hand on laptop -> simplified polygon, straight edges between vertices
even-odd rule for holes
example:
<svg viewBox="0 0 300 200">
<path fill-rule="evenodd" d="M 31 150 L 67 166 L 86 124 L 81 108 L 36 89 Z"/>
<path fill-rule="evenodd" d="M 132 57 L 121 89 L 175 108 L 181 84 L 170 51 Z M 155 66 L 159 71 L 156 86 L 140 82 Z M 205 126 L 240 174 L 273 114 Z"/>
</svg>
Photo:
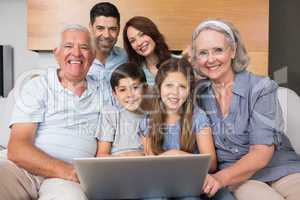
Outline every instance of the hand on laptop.
<svg viewBox="0 0 300 200">
<path fill-rule="evenodd" d="M 114 156 L 144 156 L 146 155 L 142 152 L 138 151 L 131 151 L 129 152 L 125 152 L 117 154 L 112 155 Z"/>
<path fill-rule="evenodd" d="M 174 149 L 170 149 L 172 150 L 165 151 L 164 153 L 160 154 L 161 156 L 172 155 L 185 155 L 190 153 L 188 153 L 180 150 Z"/>
<path fill-rule="evenodd" d="M 69 166 L 69 167 L 65 169 L 64 173 L 62 178 L 67 180 L 79 183 L 79 180 L 77 176 L 75 168 L 73 166 Z"/>
</svg>

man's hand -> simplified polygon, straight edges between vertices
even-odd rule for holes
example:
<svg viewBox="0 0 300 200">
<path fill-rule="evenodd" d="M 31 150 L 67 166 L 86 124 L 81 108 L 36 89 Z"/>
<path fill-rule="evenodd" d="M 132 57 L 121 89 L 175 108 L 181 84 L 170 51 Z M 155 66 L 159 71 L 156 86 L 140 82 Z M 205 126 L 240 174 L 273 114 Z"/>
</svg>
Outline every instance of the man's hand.
<svg viewBox="0 0 300 200">
<path fill-rule="evenodd" d="M 222 183 L 216 176 L 212 175 L 210 175 L 208 174 L 203 185 L 202 190 L 205 194 L 207 194 L 208 197 L 211 197 L 215 195 L 217 191 L 223 187 Z"/>
</svg>

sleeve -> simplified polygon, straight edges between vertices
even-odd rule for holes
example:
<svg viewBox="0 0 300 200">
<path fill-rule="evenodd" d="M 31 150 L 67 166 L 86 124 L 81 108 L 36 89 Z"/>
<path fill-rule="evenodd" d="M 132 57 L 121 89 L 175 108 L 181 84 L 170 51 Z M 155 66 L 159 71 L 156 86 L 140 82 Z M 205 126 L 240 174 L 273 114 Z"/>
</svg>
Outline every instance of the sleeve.
<svg viewBox="0 0 300 200">
<path fill-rule="evenodd" d="M 116 120 L 118 113 L 113 109 L 109 109 L 106 107 L 105 107 L 100 114 L 100 116 L 98 124 L 96 133 L 96 137 L 99 141 L 112 142 L 114 141 L 116 129 Z"/>
<path fill-rule="evenodd" d="M 252 110 L 250 114 L 249 133 L 249 140 L 250 144 L 264 144 L 269 145 L 273 144 L 277 145 L 281 139 L 281 133 L 283 133 L 283 119 L 282 112 L 277 95 L 277 91 L 278 85 L 273 81 L 267 78 L 259 82 L 254 89 L 254 92 L 252 92 L 253 99 L 251 105 Z"/>
<path fill-rule="evenodd" d="M 192 121 L 193 119 L 192 129 L 193 133 L 197 134 L 198 133 L 204 128 L 209 127 L 211 127 L 210 124 L 209 120 L 206 114 L 203 110 L 197 108 L 198 109 L 195 109 L 193 113 L 193 117 Z"/>
<path fill-rule="evenodd" d="M 149 116 L 145 116 L 139 123 L 138 130 L 138 135 L 140 136 L 147 137 L 149 134 L 149 130 L 150 130 L 149 126 L 150 122 Z"/>
<path fill-rule="evenodd" d="M 41 76 L 36 78 L 32 79 L 27 82 L 23 86 L 14 88 L 14 92 L 16 100 L 16 103 L 14 107 L 9 125 L 10 126 L 11 126 L 16 123 L 31 123 L 36 122 L 34 123 L 43 122 L 44 120 L 44 116 L 46 108 L 47 95 L 45 95 L 45 92 L 47 92 L 47 89 L 43 83 Z"/>
</svg>

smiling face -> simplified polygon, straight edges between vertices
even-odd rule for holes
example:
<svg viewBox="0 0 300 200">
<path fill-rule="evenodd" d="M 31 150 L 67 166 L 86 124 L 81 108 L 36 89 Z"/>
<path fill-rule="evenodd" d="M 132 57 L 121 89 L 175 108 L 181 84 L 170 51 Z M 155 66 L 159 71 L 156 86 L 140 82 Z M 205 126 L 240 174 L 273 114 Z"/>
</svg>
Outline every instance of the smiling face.
<svg viewBox="0 0 300 200">
<path fill-rule="evenodd" d="M 147 57 L 154 53 L 155 47 L 155 43 L 150 36 L 149 36 L 135 28 L 131 26 L 129 26 L 127 30 L 127 34 L 128 40 L 131 46 L 136 52 L 138 54 L 142 56 Z"/>
<path fill-rule="evenodd" d="M 216 82 L 225 82 L 233 77 L 234 73 L 231 65 L 231 61 L 235 55 L 235 51 L 230 45 L 224 34 L 210 29 L 207 29 L 202 31 L 199 35 L 196 40 L 196 65 L 205 76 Z"/>
<path fill-rule="evenodd" d="M 61 70 L 62 78 L 72 82 L 76 82 L 84 80 L 94 58 L 94 56 L 91 45 L 89 33 L 87 32 L 76 30 L 67 30 L 62 33 L 62 39 L 60 47 L 54 50 L 54 52 L 56 59 L 59 64 Z"/>
<path fill-rule="evenodd" d="M 123 78 L 119 80 L 118 85 L 119 86 L 115 87 L 113 93 L 116 98 L 121 105 L 126 109 L 133 112 L 137 110 L 141 104 L 143 97 L 143 86 L 139 80 L 138 79 L 134 79 L 127 77 L 129 78 Z"/>
<path fill-rule="evenodd" d="M 117 18 L 113 17 L 98 16 L 97 18 L 96 16 L 94 23 L 90 26 L 91 32 L 93 35 L 95 42 L 96 47 L 98 51 L 105 53 L 109 53 L 117 41 L 117 40 L 119 33 L 119 27 L 118 23 Z"/>
<path fill-rule="evenodd" d="M 161 85 L 160 92 L 161 98 L 166 108 L 167 112 L 169 112 L 178 113 L 178 112 L 181 107 L 186 101 L 189 94 L 189 84 L 186 78 L 182 72 L 169 72 L 166 77 L 163 81 Z"/>
</svg>

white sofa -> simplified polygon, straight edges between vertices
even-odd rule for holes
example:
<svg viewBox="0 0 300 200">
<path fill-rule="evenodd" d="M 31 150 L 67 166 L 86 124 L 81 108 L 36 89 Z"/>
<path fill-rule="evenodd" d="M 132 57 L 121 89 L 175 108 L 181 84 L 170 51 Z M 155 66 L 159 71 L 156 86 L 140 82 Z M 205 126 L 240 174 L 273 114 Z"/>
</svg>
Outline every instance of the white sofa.
<svg viewBox="0 0 300 200">
<path fill-rule="evenodd" d="M 284 117 L 285 125 L 285 131 L 290 139 L 293 146 L 298 154 L 300 154 L 300 98 L 295 92 L 291 90 L 286 88 L 280 87 L 278 91 L 278 95 L 280 103 L 282 107 Z M 7 147 L 7 143 L 9 138 L 9 133 L 10 131 L 8 126 L 12 110 L 15 100 L 14 95 L 12 90 L 6 98 L 0 98 L 0 145 L 5 148 Z"/>
</svg>

